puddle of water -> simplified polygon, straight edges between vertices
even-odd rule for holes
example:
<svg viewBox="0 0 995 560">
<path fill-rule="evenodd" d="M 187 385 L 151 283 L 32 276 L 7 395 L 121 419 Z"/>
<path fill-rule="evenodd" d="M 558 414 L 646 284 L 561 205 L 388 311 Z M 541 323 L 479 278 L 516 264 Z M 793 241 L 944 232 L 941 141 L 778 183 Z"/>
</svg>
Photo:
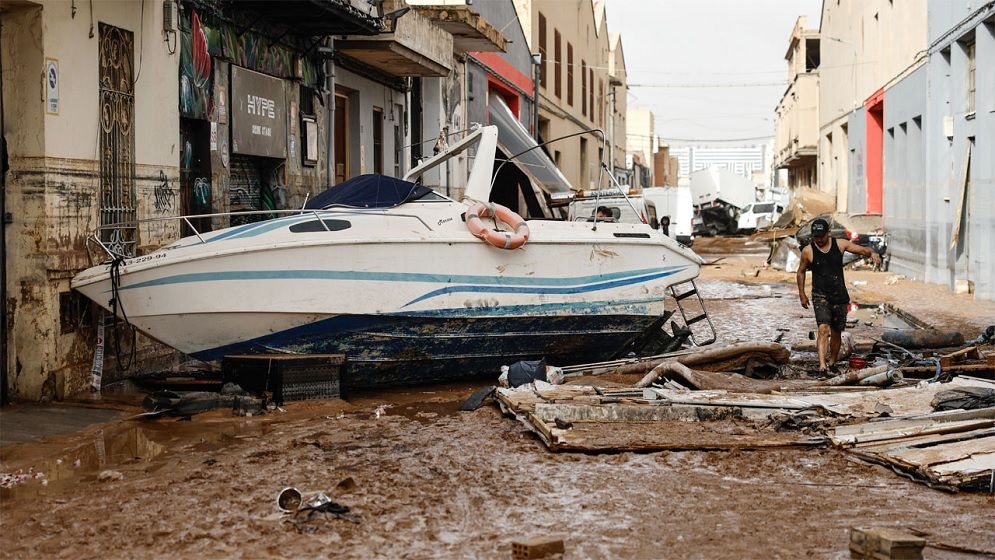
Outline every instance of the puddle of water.
<svg viewBox="0 0 995 560">
<path fill-rule="evenodd" d="M 880 328 L 886 330 L 908 330 L 922 328 L 926 325 L 914 317 L 883 304 L 873 304 L 851 303 L 848 312 L 848 321 L 856 320 L 857 324 L 869 327 Z"/>
<path fill-rule="evenodd" d="M 167 463 L 159 460 L 173 452 L 208 451 L 224 448 L 243 439 L 265 435 L 270 429 L 268 423 L 245 421 L 236 422 L 230 421 L 220 422 L 202 421 L 182 422 L 172 418 L 163 418 L 153 421 L 128 421 L 96 431 L 82 442 L 47 455 L 43 453 L 54 443 L 28 443 L 3 450 L 1 471 L 32 468 L 44 474 L 44 479 L 31 480 L 10 488 L 0 488 L 0 502 L 60 493 L 72 484 L 95 480 L 99 472 L 104 470 L 133 469 L 135 465 L 143 465 L 146 472 L 162 468 Z"/>
</svg>

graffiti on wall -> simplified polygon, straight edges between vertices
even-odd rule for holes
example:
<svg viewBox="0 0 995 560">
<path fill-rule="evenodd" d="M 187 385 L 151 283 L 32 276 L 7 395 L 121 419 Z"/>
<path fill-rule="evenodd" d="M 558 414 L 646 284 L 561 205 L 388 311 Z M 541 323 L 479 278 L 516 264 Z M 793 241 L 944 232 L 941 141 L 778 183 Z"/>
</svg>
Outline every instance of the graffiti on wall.
<svg viewBox="0 0 995 560">
<path fill-rule="evenodd" d="M 190 118 L 207 119 L 212 109 L 213 73 L 213 60 L 211 56 L 208 37 L 217 35 L 202 25 L 197 13 L 194 9 L 191 14 L 189 26 L 181 30 L 180 89 L 180 109 L 182 116 Z"/>
<path fill-rule="evenodd" d="M 174 210 L 176 194 L 169 185 L 168 179 L 164 172 L 160 170 L 158 180 L 155 185 L 151 194 L 153 208 L 156 213 L 162 215 Z"/>
</svg>

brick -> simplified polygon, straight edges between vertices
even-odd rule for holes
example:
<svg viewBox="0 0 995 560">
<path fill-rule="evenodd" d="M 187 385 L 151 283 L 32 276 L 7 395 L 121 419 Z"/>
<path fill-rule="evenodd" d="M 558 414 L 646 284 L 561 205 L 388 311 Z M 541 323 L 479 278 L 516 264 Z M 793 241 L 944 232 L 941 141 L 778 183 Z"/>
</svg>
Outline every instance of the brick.
<svg viewBox="0 0 995 560">
<path fill-rule="evenodd" d="M 924 539 L 908 532 L 892 528 L 851 528 L 849 548 L 852 558 L 883 560 L 922 560 L 922 550 L 925 545 Z"/>
<path fill-rule="evenodd" d="M 514 560 L 525 560 L 543 558 L 555 554 L 563 554 L 565 550 L 563 539 L 548 537 L 537 537 L 532 539 L 512 541 L 512 554 Z"/>
</svg>

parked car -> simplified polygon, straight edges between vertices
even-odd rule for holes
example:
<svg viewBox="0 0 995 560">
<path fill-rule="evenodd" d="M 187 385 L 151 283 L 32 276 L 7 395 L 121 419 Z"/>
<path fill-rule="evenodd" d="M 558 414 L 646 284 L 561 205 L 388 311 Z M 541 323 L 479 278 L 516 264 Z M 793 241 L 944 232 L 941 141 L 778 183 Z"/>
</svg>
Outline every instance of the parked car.
<svg viewBox="0 0 995 560">
<path fill-rule="evenodd" d="M 775 223 L 783 211 L 783 207 L 778 205 L 774 202 L 758 202 L 746 206 L 741 212 L 738 221 L 737 228 L 739 233 L 752 233 L 758 229 L 768 227 Z"/>
<path fill-rule="evenodd" d="M 882 269 L 887 270 L 888 257 L 887 252 L 887 235 L 884 231 L 882 216 L 869 214 L 846 215 L 842 214 L 825 214 L 801 224 L 795 236 L 801 249 L 812 242 L 811 230 L 812 224 L 816 218 L 825 219 L 830 225 L 830 235 L 835 238 L 846 239 L 859 245 L 871 247 L 882 257 Z M 853 262 L 861 257 L 848 252 L 844 257 L 844 265 Z"/>
</svg>

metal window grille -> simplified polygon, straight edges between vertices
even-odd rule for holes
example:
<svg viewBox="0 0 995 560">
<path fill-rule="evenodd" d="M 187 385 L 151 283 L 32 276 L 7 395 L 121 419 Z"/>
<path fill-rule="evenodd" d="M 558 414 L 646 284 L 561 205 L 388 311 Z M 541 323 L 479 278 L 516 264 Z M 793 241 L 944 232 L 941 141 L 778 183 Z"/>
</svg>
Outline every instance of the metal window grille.
<svg viewBox="0 0 995 560">
<path fill-rule="evenodd" d="M 135 255 L 137 243 L 137 225 L 135 171 L 134 96 L 134 50 L 133 33 L 104 23 L 99 23 L 99 91 L 100 109 L 99 168 L 101 240 L 113 251 L 126 255 Z"/>
</svg>

